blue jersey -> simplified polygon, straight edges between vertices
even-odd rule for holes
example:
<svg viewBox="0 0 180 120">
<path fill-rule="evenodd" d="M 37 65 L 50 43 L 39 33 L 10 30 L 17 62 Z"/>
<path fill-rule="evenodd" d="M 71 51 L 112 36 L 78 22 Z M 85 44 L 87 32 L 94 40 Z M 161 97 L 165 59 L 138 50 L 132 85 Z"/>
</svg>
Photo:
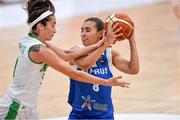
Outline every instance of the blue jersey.
<svg viewBox="0 0 180 120">
<path fill-rule="evenodd" d="M 111 91 L 112 87 L 110 86 L 105 86 L 97 84 L 90 84 L 81 82 L 71 79 L 70 80 L 70 89 L 68 103 L 72 106 L 73 110 L 78 111 L 84 111 L 82 112 L 89 116 L 97 116 L 113 114 L 114 113 L 113 104 L 112 106 Z M 85 71 L 92 75 L 102 78 L 107 79 L 112 77 L 113 76 L 111 71 L 112 61 L 111 51 L 109 47 L 98 60 L 96 63 L 97 64 L 93 66 L 87 70 Z M 79 68 L 77 68 L 77 70 L 82 70 Z"/>
</svg>

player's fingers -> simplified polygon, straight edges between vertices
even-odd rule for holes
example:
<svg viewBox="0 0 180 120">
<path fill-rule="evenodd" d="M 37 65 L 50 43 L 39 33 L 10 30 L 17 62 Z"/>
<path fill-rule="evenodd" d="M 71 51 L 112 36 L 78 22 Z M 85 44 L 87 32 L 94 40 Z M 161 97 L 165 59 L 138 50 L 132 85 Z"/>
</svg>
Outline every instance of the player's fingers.
<svg viewBox="0 0 180 120">
<path fill-rule="evenodd" d="M 123 82 L 122 85 L 124 87 L 129 88 L 130 83 Z"/>
<path fill-rule="evenodd" d="M 113 45 L 111 44 L 109 45 L 110 49 Z"/>
<path fill-rule="evenodd" d="M 129 88 L 129 86 L 128 85 L 124 85 L 123 88 Z"/>
<path fill-rule="evenodd" d="M 115 79 L 121 79 L 122 77 L 123 76 L 119 76 L 115 77 Z"/>
<path fill-rule="evenodd" d="M 106 36 L 107 30 L 103 30 L 103 36 Z"/>
<path fill-rule="evenodd" d="M 116 33 L 116 38 L 123 36 L 123 33 L 118 33 L 117 35 Z"/>
<path fill-rule="evenodd" d="M 122 27 L 117 27 L 114 31 L 115 34 L 121 33 L 121 31 Z"/>
<path fill-rule="evenodd" d="M 113 44 L 115 44 L 117 41 L 118 40 L 114 40 Z"/>
<path fill-rule="evenodd" d="M 130 83 L 124 82 L 122 83 L 125 85 L 130 85 Z"/>
<path fill-rule="evenodd" d="M 119 26 L 117 22 L 116 24 L 112 26 L 112 30 L 115 31 L 118 27 L 119 29 Z"/>
</svg>

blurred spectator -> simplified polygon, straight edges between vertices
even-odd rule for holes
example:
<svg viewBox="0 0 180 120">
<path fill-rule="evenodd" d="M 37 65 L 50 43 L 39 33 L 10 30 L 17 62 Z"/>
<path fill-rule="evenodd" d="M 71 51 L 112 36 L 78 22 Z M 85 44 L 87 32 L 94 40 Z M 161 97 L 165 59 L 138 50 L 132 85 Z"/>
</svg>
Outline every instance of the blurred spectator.
<svg viewBox="0 0 180 120">
<path fill-rule="evenodd" d="M 0 4 L 13 4 L 23 2 L 26 0 L 0 0 Z"/>
<path fill-rule="evenodd" d="M 171 0 L 172 8 L 176 18 L 177 18 L 178 26 L 178 33 L 180 36 L 180 0 Z"/>
</svg>

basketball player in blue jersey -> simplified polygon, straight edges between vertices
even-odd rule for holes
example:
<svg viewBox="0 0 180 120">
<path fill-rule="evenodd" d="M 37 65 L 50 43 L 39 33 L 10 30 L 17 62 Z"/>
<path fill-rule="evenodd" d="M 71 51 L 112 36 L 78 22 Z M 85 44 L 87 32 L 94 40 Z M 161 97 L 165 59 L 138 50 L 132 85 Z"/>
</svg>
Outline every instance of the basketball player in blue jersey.
<svg viewBox="0 0 180 120">
<path fill-rule="evenodd" d="M 111 96 L 111 87 L 97 84 L 90 84 L 77 81 L 71 78 L 70 85 L 70 89 L 68 103 L 72 106 L 72 110 L 69 116 L 69 119 L 114 119 L 114 113 Z M 123 59 L 118 52 L 114 51 L 109 48 L 110 44 L 104 44 L 92 52 L 83 57 L 72 60 L 70 63 L 74 64 L 74 68 L 80 71 L 84 71 L 90 74 L 107 80 L 113 76 L 111 68 L 113 64 L 117 69 L 126 73 L 133 74 L 138 73 L 139 69 L 138 57 L 135 42 L 133 34 L 129 40 L 131 52 L 131 56 L 130 61 Z M 90 18 L 85 20 L 82 26 L 81 31 L 81 37 L 83 45 L 73 47 L 71 51 L 76 51 L 85 47 L 86 46 L 97 44 L 98 42 L 111 43 L 115 42 L 116 40 L 112 42 L 113 32 L 109 32 L 105 35 L 103 30 L 104 28 L 104 24 L 101 19 L 95 18 Z M 50 48 L 60 57 L 62 56 L 59 53 L 59 48 L 55 45 L 51 43 L 45 43 Z M 116 24 L 113 28 L 114 33 L 116 34 L 123 35 L 119 31 L 115 33 L 117 25 Z M 128 87 L 130 83 L 122 82 L 121 87 Z M 116 37 L 114 34 L 114 40 Z"/>
<path fill-rule="evenodd" d="M 69 116 L 69 119 L 114 119 L 114 112 L 111 95 L 111 86 L 105 86 L 97 84 L 81 83 L 83 82 L 75 81 L 74 79 L 70 78 L 70 89 L 68 103 L 72 106 L 72 110 Z M 121 57 L 120 53 L 110 48 L 101 47 L 85 56 L 81 58 L 77 59 L 73 61 L 72 62 L 77 70 L 85 71 L 90 74 L 99 77 L 106 79 L 110 78 L 113 76 L 112 71 L 112 66 L 114 66 L 120 71 L 131 74 L 137 74 L 139 70 L 139 65 L 138 54 L 136 48 L 136 43 L 134 39 L 134 33 L 129 40 L 131 54 L 130 61 L 127 60 Z M 81 47 L 92 45 L 96 43 L 102 39 L 103 32 L 103 28 L 104 24 L 100 19 L 96 18 L 89 18 L 84 21 L 84 22 L 81 29 L 81 38 L 83 45 L 82 45 L 78 47 L 74 47 L 74 49 L 78 50 L 78 48 L 83 48 Z"/>
</svg>

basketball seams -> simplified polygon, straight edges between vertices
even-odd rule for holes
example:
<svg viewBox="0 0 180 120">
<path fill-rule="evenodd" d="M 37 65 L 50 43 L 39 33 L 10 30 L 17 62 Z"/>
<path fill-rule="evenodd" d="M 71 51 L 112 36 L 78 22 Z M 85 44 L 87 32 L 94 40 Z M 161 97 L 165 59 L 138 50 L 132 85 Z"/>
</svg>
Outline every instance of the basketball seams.
<svg viewBox="0 0 180 120">
<path fill-rule="evenodd" d="M 118 21 L 122 22 L 126 24 L 132 29 L 134 29 L 134 27 L 128 22 L 126 20 L 120 19 L 116 17 L 114 17 L 113 20 L 114 22 Z"/>
<path fill-rule="evenodd" d="M 118 42 L 119 41 L 129 38 L 131 36 L 132 32 L 134 29 L 134 24 L 133 22 L 128 15 L 124 14 L 120 12 L 116 12 L 112 14 L 106 18 L 105 23 L 105 28 L 106 30 L 111 29 L 112 29 L 112 28 L 116 22 L 119 24 L 119 27 L 122 27 L 121 33 L 122 31 L 124 34 L 123 36 L 119 37 L 117 37 Z"/>
<path fill-rule="evenodd" d="M 110 22 L 110 27 L 112 27 L 113 22 L 119 21 L 124 23 L 130 27 L 132 29 L 134 29 L 134 25 L 133 27 L 128 21 L 121 19 L 117 18 L 115 13 L 112 14 L 112 15 L 107 18 L 105 22 Z"/>
</svg>

